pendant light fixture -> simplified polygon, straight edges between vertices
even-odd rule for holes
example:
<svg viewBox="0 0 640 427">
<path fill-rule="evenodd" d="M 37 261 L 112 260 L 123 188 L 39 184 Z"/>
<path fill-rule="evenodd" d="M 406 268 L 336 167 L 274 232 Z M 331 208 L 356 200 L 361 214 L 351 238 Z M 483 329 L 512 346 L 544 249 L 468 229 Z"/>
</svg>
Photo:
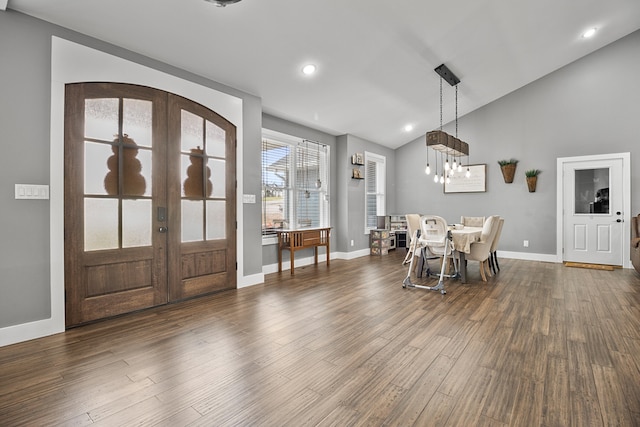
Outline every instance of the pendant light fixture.
<svg viewBox="0 0 640 427">
<path fill-rule="evenodd" d="M 440 77 L 440 129 L 426 133 L 427 159 L 427 165 L 424 172 L 428 175 L 430 173 L 429 158 L 429 148 L 433 149 L 436 153 L 436 166 L 434 182 L 450 182 L 450 177 L 457 172 L 462 172 L 462 156 L 469 156 L 469 147 L 467 143 L 458 139 L 458 84 L 461 81 L 450 71 L 446 65 L 442 64 L 434 69 Z M 442 130 L 443 103 L 442 86 L 442 80 L 447 81 L 450 85 L 455 87 L 455 136 L 451 136 Z M 444 156 L 444 160 L 441 172 L 438 179 L 437 158 L 439 154 L 441 158 Z M 467 166 L 467 178 L 469 174 L 469 169 Z M 448 162 L 451 156 L 452 163 Z"/>
</svg>

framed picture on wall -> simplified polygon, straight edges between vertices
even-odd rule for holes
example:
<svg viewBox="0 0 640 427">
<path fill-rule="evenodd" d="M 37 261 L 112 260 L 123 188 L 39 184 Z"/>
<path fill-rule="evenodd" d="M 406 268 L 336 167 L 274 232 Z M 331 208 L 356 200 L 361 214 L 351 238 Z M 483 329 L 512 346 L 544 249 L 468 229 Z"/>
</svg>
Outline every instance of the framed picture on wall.
<svg viewBox="0 0 640 427">
<path fill-rule="evenodd" d="M 475 165 L 469 165 L 470 176 L 466 178 L 466 167 L 463 165 L 463 171 L 450 176 L 450 182 L 443 185 L 444 193 L 461 193 L 486 192 L 486 164 L 479 164 Z"/>
<path fill-rule="evenodd" d="M 364 165 L 364 157 L 363 153 L 356 153 L 352 155 L 352 159 L 351 160 L 353 165 Z"/>
</svg>

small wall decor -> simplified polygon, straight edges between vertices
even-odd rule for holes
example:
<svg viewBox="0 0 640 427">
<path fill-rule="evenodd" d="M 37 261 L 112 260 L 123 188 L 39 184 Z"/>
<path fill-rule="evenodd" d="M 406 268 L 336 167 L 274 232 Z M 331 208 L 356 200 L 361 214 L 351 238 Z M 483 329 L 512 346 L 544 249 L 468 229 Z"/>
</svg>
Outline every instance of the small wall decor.
<svg viewBox="0 0 640 427">
<path fill-rule="evenodd" d="M 526 171 L 525 170 L 525 174 L 529 192 L 534 192 L 536 191 L 537 181 L 537 177 L 541 172 L 541 170 L 537 169 L 531 169 Z"/>
<path fill-rule="evenodd" d="M 352 155 L 351 161 L 353 165 L 364 165 L 364 157 L 363 153 L 356 153 Z"/>
<path fill-rule="evenodd" d="M 469 176 L 467 177 L 462 173 L 458 173 L 449 176 L 450 180 L 444 182 L 444 193 L 459 193 L 482 192 L 486 192 L 486 164 L 468 165 Z"/>
<path fill-rule="evenodd" d="M 353 168 L 352 173 L 352 178 L 355 179 L 364 179 L 361 172 L 359 168 Z"/>
<path fill-rule="evenodd" d="M 505 183 L 512 183 L 515 175 L 516 165 L 517 167 L 518 160 L 512 158 L 508 160 L 499 160 L 498 163 L 500 165 L 503 176 Z"/>
</svg>

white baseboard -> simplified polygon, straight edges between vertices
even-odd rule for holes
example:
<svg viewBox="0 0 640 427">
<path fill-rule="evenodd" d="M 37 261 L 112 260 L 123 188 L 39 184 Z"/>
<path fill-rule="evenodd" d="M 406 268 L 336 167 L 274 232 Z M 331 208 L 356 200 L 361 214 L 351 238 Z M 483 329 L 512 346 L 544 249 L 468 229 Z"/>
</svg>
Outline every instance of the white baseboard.
<svg viewBox="0 0 640 427">
<path fill-rule="evenodd" d="M 560 262 L 555 254 L 547 254 L 529 253 L 523 252 L 501 251 L 497 251 L 498 258 L 517 259 L 521 260 L 538 261 L 556 263 Z"/>
<path fill-rule="evenodd" d="M 246 276 L 242 276 L 238 277 L 238 281 L 237 286 L 238 289 L 264 283 L 264 273 L 259 273 L 254 275 Z"/>
<path fill-rule="evenodd" d="M 64 332 L 64 322 L 61 326 L 58 320 L 50 318 L 32 322 L 6 327 L 0 329 L 0 347 L 1 347 L 13 344 Z"/>
</svg>

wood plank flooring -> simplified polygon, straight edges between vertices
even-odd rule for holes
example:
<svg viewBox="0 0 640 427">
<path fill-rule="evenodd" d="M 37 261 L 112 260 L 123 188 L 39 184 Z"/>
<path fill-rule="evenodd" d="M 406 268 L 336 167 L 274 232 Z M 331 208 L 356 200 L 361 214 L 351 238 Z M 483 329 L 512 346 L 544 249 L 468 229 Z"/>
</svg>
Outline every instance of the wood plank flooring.
<svg viewBox="0 0 640 427">
<path fill-rule="evenodd" d="M 400 287 L 407 270 L 400 265 L 404 252 L 396 251 L 387 256 L 362 258 L 299 268 L 293 278 L 288 271 L 268 275 L 265 284 L 222 293 L 174 305 L 161 307 L 73 329 L 58 335 L 0 348 L 0 426 L 117 426 L 121 425 L 200 426 L 599 426 L 640 426 L 640 276 L 632 270 L 605 271 L 571 268 L 558 264 L 500 259 L 501 273 L 482 283 L 477 263 L 469 263 L 469 284 L 446 281 L 447 294 Z"/>
</svg>

